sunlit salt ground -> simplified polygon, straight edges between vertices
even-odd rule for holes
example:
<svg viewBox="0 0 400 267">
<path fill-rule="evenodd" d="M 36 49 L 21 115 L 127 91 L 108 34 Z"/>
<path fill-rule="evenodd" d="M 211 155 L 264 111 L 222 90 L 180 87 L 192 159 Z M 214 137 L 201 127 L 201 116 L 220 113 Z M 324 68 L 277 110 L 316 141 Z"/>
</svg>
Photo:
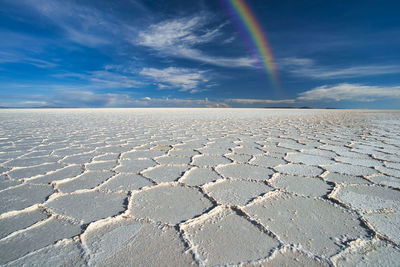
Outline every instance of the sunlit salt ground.
<svg viewBox="0 0 400 267">
<path fill-rule="evenodd" d="M 321 110 L 193 109 L 140 109 L 74 110 L 0 110 L 0 214 L 0 265 L 9 266 L 33 265 L 44 266 L 190 266 L 240 265 L 305 266 L 353 266 L 359 264 L 369 266 L 394 266 L 400 263 L 400 113 Z"/>
</svg>

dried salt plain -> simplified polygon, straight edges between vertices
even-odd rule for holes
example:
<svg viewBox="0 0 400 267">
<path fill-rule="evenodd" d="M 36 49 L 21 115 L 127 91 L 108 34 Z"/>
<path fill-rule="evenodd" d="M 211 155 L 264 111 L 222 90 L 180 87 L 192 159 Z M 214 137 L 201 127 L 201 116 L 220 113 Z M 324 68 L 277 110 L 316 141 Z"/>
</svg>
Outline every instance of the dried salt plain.
<svg viewBox="0 0 400 267">
<path fill-rule="evenodd" d="M 400 264 L 400 113 L 332 110 L 204 109 L 65 109 L 61 110 L 0 110 L 0 265 L 7 266 L 230 266 L 395 266 Z"/>
</svg>

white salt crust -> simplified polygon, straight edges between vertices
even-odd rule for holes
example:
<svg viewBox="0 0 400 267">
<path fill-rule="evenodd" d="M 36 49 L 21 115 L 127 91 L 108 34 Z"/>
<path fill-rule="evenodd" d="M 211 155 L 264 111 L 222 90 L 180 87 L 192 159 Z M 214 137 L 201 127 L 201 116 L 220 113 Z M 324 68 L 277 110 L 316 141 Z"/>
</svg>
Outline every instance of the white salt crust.
<svg viewBox="0 0 400 267">
<path fill-rule="evenodd" d="M 301 266 L 395 266 L 400 260 L 400 190 L 400 113 L 332 110 L 204 109 L 56 109 L 52 110 L 0 110 L 0 265 L 9 266 Z"/>
</svg>

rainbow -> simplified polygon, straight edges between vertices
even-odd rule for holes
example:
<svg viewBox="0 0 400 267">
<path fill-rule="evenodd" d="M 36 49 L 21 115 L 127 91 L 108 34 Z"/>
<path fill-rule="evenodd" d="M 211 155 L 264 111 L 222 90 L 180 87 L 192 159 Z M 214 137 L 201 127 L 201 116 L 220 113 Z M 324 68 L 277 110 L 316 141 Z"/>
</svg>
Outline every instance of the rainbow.
<svg viewBox="0 0 400 267">
<path fill-rule="evenodd" d="M 272 84 L 276 89 L 280 88 L 279 81 L 276 68 L 270 46 L 265 35 L 262 30 L 256 18 L 244 0 L 227 0 L 231 7 L 234 11 L 236 15 L 238 15 L 241 22 L 245 27 L 247 32 L 250 36 L 253 44 L 256 48 L 265 70 L 269 76 Z"/>
</svg>

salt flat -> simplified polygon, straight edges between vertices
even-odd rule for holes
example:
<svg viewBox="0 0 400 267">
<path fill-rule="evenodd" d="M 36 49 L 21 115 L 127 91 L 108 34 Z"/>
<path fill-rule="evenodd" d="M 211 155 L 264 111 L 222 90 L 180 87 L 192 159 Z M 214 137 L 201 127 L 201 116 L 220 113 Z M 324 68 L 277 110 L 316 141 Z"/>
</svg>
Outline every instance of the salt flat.
<svg viewBox="0 0 400 267">
<path fill-rule="evenodd" d="M 332 110 L 204 109 L 54 109 L 48 110 L 0 110 L 0 265 L 9 266 L 219 266 L 223 265 L 260 266 L 399 266 L 400 255 L 400 112 Z"/>
</svg>

